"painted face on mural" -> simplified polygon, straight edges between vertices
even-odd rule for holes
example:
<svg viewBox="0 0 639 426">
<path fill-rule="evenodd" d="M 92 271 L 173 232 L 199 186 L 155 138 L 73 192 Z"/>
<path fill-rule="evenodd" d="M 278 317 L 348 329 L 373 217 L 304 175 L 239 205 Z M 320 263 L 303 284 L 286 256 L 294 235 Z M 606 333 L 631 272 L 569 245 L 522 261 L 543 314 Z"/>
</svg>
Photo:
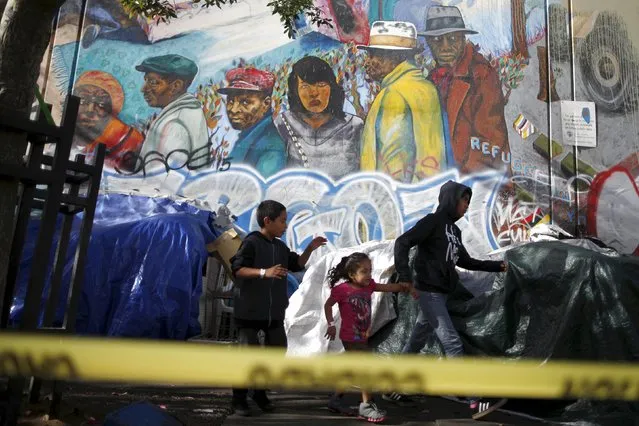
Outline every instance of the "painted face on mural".
<svg viewBox="0 0 639 426">
<path fill-rule="evenodd" d="M 321 113 L 325 111 L 329 103 L 331 92 L 331 85 L 327 82 L 321 81 L 313 84 L 305 82 L 305 81 L 298 77 L 298 92 L 301 103 L 305 110 L 311 113 Z"/>
<path fill-rule="evenodd" d="M 462 54 L 464 49 L 466 39 L 464 32 L 453 32 L 439 36 L 427 37 L 427 43 L 437 62 L 441 66 L 452 66 L 458 61 Z"/>
<path fill-rule="evenodd" d="M 77 122 L 78 132 L 87 138 L 93 140 L 99 136 L 104 130 L 109 120 L 112 113 L 112 103 L 111 98 L 106 91 L 96 86 L 88 85 L 83 85 L 76 88 L 75 93 L 80 99 L 80 104 Z"/>
<path fill-rule="evenodd" d="M 227 114 L 232 127 L 237 130 L 243 130 L 251 127 L 261 120 L 270 108 L 271 98 L 260 92 L 244 91 L 233 91 L 228 94 L 226 104 Z"/>
<path fill-rule="evenodd" d="M 173 101 L 178 97 L 185 92 L 185 84 L 183 80 L 173 78 L 153 72 L 146 72 L 144 78 L 144 84 L 141 90 L 145 100 L 149 106 L 156 108 L 163 108 Z"/>
<path fill-rule="evenodd" d="M 380 82 L 391 72 L 395 69 L 395 67 L 403 60 L 381 50 L 368 49 L 366 59 L 364 65 L 368 78 L 373 81 Z"/>
</svg>

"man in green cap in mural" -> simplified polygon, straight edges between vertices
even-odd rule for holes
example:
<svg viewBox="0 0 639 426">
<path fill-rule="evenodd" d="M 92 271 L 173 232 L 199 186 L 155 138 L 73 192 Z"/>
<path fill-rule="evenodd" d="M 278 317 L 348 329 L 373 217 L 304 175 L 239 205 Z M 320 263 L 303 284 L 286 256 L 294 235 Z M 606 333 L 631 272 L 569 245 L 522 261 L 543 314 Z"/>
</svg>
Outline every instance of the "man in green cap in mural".
<svg viewBox="0 0 639 426">
<path fill-rule="evenodd" d="M 205 166 L 208 160 L 208 131 L 201 103 L 191 94 L 186 92 L 198 72 L 198 67 L 192 60 L 175 54 L 145 58 L 135 69 L 144 73 L 144 84 L 141 90 L 145 100 L 150 107 L 162 109 L 150 126 L 140 154 L 145 165 L 154 159 L 169 165 L 188 165 L 192 167 Z"/>
</svg>

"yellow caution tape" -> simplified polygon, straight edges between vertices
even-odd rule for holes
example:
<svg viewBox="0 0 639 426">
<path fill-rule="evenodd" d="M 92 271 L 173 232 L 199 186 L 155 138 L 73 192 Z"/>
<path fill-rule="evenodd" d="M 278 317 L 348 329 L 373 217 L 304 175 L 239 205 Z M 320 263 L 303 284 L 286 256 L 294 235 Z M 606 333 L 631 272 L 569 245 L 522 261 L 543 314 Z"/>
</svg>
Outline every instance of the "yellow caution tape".
<svg viewBox="0 0 639 426">
<path fill-rule="evenodd" d="M 71 380 L 222 387 L 313 389 L 331 390 L 356 386 L 375 391 L 391 391 L 440 395 L 465 395 L 533 398 L 574 398 L 639 400 L 639 365 L 623 363 L 510 361 L 484 358 L 440 359 L 414 355 L 382 357 L 371 354 L 352 353 L 301 358 L 285 357 L 283 351 L 278 350 L 207 344 L 31 335 L 0 332 L 0 375 L 49 378 Z"/>
</svg>

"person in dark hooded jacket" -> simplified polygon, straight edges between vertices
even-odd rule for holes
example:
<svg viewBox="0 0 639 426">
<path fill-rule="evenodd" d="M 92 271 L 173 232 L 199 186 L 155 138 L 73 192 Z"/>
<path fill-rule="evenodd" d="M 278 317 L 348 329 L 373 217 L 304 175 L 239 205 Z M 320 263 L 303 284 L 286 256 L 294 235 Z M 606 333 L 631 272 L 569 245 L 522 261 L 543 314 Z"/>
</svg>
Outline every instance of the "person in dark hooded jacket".
<svg viewBox="0 0 639 426">
<path fill-rule="evenodd" d="M 258 335 L 261 330 L 264 334 L 264 345 L 269 346 L 287 347 L 287 340 L 284 328 L 285 311 L 288 305 L 287 288 L 287 272 L 302 271 L 313 251 L 326 244 L 325 237 L 315 237 L 301 255 L 291 251 L 283 241 L 279 239 L 287 229 L 287 212 L 285 206 L 275 200 L 264 200 L 257 208 L 256 216 L 260 231 L 252 232 L 245 237 L 238 251 L 231 259 L 231 268 L 235 277 L 234 296 L 234 319 L 238 332 L 238 343 L 242 345 L 255 346 L 260 345 Z M 250 416 L 250 411 L 247 401 L 248 389 L 233 388 L 232 407 L 236 414 L 242 416 Z M 275 408 L 263 389 L 254 389 L 252 398 L 261 410 L 268 412 Z"/>
<path fill-rule="evenodd" d="M 462 356 L 464 351 L 462 340 L 454 326 L 447 308 L 447 302 L 450 294 L 457 290 L 460 283 L 455 267 L 459 266 L 465 269 L 492 272 L 506 271 L 506 263 L 499 261 L 482 261 L 472 258 L 462 244 L 461 231 L 455 223 L 464 216 L 468 208 L 472 195 L 471 188 L 449 180 L 440 189 L 438 208 L 435 213 L 427 215 L 396 240 L 394 251 L 395 265 L 401 283 L 412 283 L 416 289 L 420 311 L 409 339 L 401 353 L 419 353 L 424 346 L 429 333 L 433 329 L 442 346 L 446 357 Z M 408 401 L 409 397 L 396 393 L 383 395 L 384 399 L 396 402 Z M 409 250 L 417 245 L 417 252 L 414 264 L 414 277 L 409 266 Z M 476 412 L 478 407 L 486 407 L 485 404 L 472 399 L 471 406 Z"/>
</svg>

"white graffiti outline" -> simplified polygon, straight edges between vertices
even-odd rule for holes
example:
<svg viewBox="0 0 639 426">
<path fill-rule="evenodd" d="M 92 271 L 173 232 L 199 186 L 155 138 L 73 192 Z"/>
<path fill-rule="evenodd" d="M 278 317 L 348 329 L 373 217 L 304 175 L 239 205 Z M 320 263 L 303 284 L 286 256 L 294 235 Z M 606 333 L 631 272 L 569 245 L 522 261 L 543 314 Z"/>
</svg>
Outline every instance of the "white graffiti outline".
<svg viewBox="0 0 639 426">
<path fill-rule="evenodd" d="M 112 192 L 120 191 L 145 195 L 158 195 L 165 192 L 189 199 L 197 198 L 214 208 L 223 194 L 230 199 L 228 207 L 238 218 L 237 225 L 247 232 L 257 229 L 255 218 L 256 207 L 263 199 L 274 198 L 286 205 L 289 212 L 289 227 L 284 238 L 293 250 L 300 250 L 314 235 L 324 235 L 329 241 L 329 247 L 341 248 L 358 245 L 369 240 L 393 239 L 412 226 L 417 220 L 435 209 L 440 186 L 448 180 L 454 180 L 470 187 L 474 193 L 469 214 L 457 223 L 464 232 L 464 240 L 470 251 L 484 252 L 501 247 L 491 225 L 491 213 L 495 207 L 498 191 L 505 178 L 502 173 L 492 170 L 461 177 L 457 170 L 451 170 L 415 184 L 398 183 L 382 173 L 355 173 L 335 182 L 326 174 L 306 169 L 286 169 L 265 180 L 251 167 L 236 164 L 226 172 L 181 170 L 167 174 L 165 170 L 149 171 L 146 179 L 105 172 L 105 185 Z M 362 238 L 363 231 L 369 233 Z"/>
</svg>

